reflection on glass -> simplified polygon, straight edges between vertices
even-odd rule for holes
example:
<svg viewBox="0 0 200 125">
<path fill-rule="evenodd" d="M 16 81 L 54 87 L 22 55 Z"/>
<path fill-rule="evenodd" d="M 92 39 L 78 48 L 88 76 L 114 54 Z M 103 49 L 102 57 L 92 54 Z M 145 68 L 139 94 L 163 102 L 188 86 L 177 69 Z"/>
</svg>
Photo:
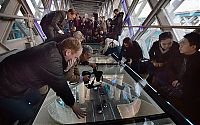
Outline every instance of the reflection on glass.
<svg viewBox="0 0 200 125">
<path fill-rule="evenodd" d="M 93 55 L 89 60 L 90 63 L 106 63 L 104 64 L 111 63 L 118 63 L 110 56 L 103 56 L 105 55 L 97 56 Z"/>
</svg>

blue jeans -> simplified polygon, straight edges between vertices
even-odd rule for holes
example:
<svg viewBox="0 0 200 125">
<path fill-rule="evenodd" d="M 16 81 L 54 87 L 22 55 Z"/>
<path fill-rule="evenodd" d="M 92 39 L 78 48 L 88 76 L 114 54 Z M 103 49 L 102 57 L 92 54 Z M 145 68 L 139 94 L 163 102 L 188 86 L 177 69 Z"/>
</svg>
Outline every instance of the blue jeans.
<svg viewBox="0 0 200 125">
<path fill-rule="evenodd" d="M 118 56 L 119 55 L 119 51 L 120 47 L 116 47 L 112 48 L 108 48 L 106 52 L 103 54 L 107 56 L 108 55 L 114 53 Z"/>
<path fill-rule="evenodd" d="M 0 98 L 0 109 L 5 112 L 3 113 L 6 115 L 12 120 L 19 120 L 21 122 L 26 122 L 33 118 L 36 111 L 34 107 L 34 105 L 38 103 L 41 98 L 41 95 L 38 90 L 33 90 L 29 89 L 23 96 L 15 98 L 1 97 Z"/>
</svg>

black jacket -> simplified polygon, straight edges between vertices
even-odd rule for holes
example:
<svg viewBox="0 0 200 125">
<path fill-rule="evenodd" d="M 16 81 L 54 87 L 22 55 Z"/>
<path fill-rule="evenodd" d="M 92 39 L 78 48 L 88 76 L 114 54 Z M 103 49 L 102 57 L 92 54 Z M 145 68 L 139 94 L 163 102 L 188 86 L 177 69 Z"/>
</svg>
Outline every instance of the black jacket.
<svg viewBox="0 0 200 125">
<path fill-rule="evenodd" d="M 123 20 L 123 16 L 124 14 L 125 13 L 121 12 L 111 21 L 111 25 L 113 26 L 113 33 L 114 31 L 117 35 L 121 35 L 122 31 Z"/>
<path fill-rule="evenodd" d="M 63 73 L 63 69 L 67 66 L 62 55 L 57 47 L 57 46 L 56 42 L 52 42 L 40 45 L 39 45 L 32 48 L 28 49 L 25 50 L 12 55 L 4 59 L 0 64 L 0 97 L 19 97 L 23 95 L 28 89 L 32 88 L 37 89 L 45 85 L 47 85 L 53 89 L 56 93 L 59 97 L 60 96 L 67 105 L 71 106 L 74 104 L 75 100 L 68 85 L 67 85 L 65 77 Z"/>
<path fill-rule="evenodd" d="M 55 31 L 63 30 L 64 26 L 66 22 L 65 19 L 66 15 L 66 11 L 53 11 L 45 15 L 42 19 L 40 24 L 42 27 L 46 27 L 50 26 L 54 28 Z"/>
<path fill-rule="evenodd" d="M 173 60 L 179 55 L 176 54 L 179 54 L 179 44 L 177 42 L 173 42 L 172 46 L 169 51 L 163 54 L 160 49 L 159 47 L 160 45 L 159 46 L 159 41 L 155 41 L 157 42 L 154 42 L 149 52 L 150 60 L 153 60 L 160 63 L 166 63 Z"/>
<path fill-rule="evenodd" d="M 197 52 L 193 54 L 188 56 L 183 56 L 185 57 L 187 61 L 186 62 L 186 70 L 182 77 L 181 82 L 183 85 L 183 98 L 187 100 L 193 100 L 198 99 L 200 103 L 200 93 L 198 92 L 200 88 L 200 74 L 199 76 L 200 70 L 200 53 L 198 50 Z"/>
<path fill-rule="evenodd" d="M 131 61 L 139 62 L 141 58 L 142 60 L 143 56 L 143 53 L 141 48 L 137 42 L 136 41 L 132 41 L 132 44 L 127 48 L 123 46 L 122 47 L 121 52 L 119 58 L 121 61 L 122 57 L 123 57 L 127 59 L 129 59 L 129 58 L 133 60 Z"/>
</svg>

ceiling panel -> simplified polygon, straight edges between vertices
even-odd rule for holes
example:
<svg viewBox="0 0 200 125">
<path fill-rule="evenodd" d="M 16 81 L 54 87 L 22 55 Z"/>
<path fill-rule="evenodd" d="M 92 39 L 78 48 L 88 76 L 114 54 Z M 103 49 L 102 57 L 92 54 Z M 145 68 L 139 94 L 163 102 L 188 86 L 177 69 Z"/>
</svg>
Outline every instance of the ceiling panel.
<svg viewBox="0 0 200 125">
<path fill-rule="evenodd" d="M 97 13 L 102 5 L 105 1 L 106 0 L 71 0 L 72 5 L 77 11 L 77 13 L 78 11 L 80 15 L 81 15 L 83 16 L 86 12 L 89 16 L 93 16 L 91 15 L 95 12 Z"/>
</svg>

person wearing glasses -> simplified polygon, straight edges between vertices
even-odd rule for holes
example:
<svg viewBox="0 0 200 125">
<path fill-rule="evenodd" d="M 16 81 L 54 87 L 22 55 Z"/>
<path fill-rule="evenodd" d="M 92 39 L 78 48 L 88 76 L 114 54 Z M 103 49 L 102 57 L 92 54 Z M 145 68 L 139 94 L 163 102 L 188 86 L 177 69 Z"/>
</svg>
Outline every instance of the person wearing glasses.
<svg viewBox="0 0 200 125">
<path fill-rule="evenodd" d="M 198 92 L 200 88 L 200 79 L 199 75 L 200 69 L 200 51 L 199 53 L 200 45 L 200 34 L 193 32 L 186 34 L 179 44 L 180 45 L 179 50 L 181 54 L 182 58 L 178 61 L 174 62 L 174 66 L 171 68 L 177 68 L 179 69 L 177 74 L 173 75 L 174 77 L 176 76 L 171 83 L 171 84 L 175 89 L 177 88 L 181 88 L 182 92 L 181 96 L 175 100 L 176 107 L 190 120 L 193 124 L 200 124 L 199 115 L 200 117 L 200 107 L 199 109 L 200 101 L 200 93 Z"/>
</svg>

